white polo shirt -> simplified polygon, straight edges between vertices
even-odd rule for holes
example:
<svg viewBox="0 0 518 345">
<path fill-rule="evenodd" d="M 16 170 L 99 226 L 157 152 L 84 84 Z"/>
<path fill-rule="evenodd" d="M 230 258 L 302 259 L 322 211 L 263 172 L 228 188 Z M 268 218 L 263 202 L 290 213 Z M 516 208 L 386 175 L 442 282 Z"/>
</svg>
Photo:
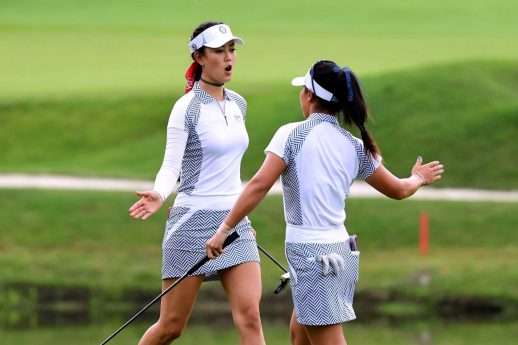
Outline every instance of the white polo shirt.
<svg viewBox="0 0 518 345">
<path fill-rule="evenodd" d="M 178 194 L 175 201 L 175 206 L 185 206 L 210 207 L 212 203 L 207 197 L 212 197 L 217 206 L 230 208 L 241 191 L 240 167 L 242 157 L 248 146 L 249 140 L 245 125 L 247 105 L 245 100 L 240 95 L 226 88 L 224 92 L 225 97 L 224 108 L 195 82 L 192 90 L 180 98 L 175 104 L 169 118 L 168 129 L 182 130 L 187 133 L 185 151 L 181 155 L 180 184 L 177 190 Z M 172 189 L 170 184 L 176 185 L 176 181 L 170 181 L 162 182 L 159 175 L 154 188 L 167 198 Z"/>
<path fill-rule="evenodd" d="M 348 236 L 344 223 L 346 218 L 345 207 L 345 199 L 349 194 L 351 184 L 355 178 L 367 179 L 376 170 L 381 161 L 380 155 L 374 159 L 365 152 L 362 141 L 340 126 L 335 116 L 319 113 L 313 113 L 304 121 L 284 125 L 275 134 L 265 151 L 274 153 L 285 161 L 287 168 L 281 176 L 283 188 L 285 218 L 287 225 L 286 242 L 306 242 L 329 243 L 347 240 Z"/>
</svg>

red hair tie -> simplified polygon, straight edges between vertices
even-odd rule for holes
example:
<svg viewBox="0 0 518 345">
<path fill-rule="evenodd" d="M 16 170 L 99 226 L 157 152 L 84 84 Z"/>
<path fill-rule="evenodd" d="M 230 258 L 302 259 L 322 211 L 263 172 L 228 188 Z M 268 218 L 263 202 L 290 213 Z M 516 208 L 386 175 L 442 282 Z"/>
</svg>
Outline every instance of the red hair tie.
<svg viewBox="0 0 518 345">
<path fill-rule="evenodd" d="M 187 79 L 187 84 L 185 89 L 185 93 L 187 93 L 193 88 L 195 81 L 195 77 L 196 73 L 201 66 L 195 61 L 190 65 L 190 66 L 186 72 L 185 75 L 186 81 Z"/>
</svg>

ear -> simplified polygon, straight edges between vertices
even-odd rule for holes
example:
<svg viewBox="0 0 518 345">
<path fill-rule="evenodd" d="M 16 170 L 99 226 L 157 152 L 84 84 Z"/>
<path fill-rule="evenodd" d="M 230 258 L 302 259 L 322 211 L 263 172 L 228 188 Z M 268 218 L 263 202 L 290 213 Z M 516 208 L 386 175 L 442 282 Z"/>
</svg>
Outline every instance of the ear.
<svg viewBox="0 0 518 345">
<path fill-rule="evenodd" d="M 305 91 L 305 96 L 306 96 L 309 103 L 314 103 L 316 99 L 316 98 L 315 94 L 310 91 L 310 90 L 306 88 Z"/>
<path fill-rule="evenodd" d="M 194 60 L 199 64 L 203 66 L 203 55 L 199 52 L 201 51 L 195 51 L 194 54 Z"/>
</svg>

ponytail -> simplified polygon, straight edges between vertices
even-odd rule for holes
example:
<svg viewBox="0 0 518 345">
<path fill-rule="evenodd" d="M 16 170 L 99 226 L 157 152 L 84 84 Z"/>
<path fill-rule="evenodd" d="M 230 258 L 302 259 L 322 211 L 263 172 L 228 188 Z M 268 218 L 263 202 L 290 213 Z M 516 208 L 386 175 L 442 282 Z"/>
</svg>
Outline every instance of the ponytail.
<svg viewBox="0 0 518 345">
<path fill-rule="evenodd" d="M 336 83 L 335 94 L 338 99 L 341 109 L 341 116 L 343 117 L 343 121 L 350 125 L 354 124 L 359 129 L 365 150 L 372 156 L 375 157 L 380 153 L 379 149 L 374 139 L 368 130 L 365 125 L 369 116 L 367 106 L 358 80 L 354 73 L 347 67 L 345 67 L 337 74 Z"/>
<path fill-rule="evenodd" d="M 380 152 L 374 139 L 368 130 L 364 125 L 357 125 L 360 131 L 363 143 L 364 143 L 365 150 L 373 157 L 375 157 L 380 154 Z"/>
<path fill-rule="evenodd" d="M 374 139 L 366 127 L 366 123 L 369 116 L 367 106 L 357 76 L 347 67 L 341 68 L 332 61 L 324 60 L 314 64 L 312 68 L 314 80 L 323 88 L 334 96 L 330 101 L 325 100 L 317 96 L 318 101 L 320 106 L 328 111 L 332 114 L 338 114 L 342 123 L 356 126 L 360 131 L 365 151 L 373 157 L 377 157 L 380 153 L 379 149 Z"/>
<path fill-rule="evenodd" d="M 187 71 L 186 70 L 185 77 L 187 82 L 185 90 L 185 93 L 188 93 L 193 87 L 196 80 L 197 82 L 200 78 L 202 69 L 200 65 L 195 61 L 190 65 L 190 66 Z"/>
</svg>

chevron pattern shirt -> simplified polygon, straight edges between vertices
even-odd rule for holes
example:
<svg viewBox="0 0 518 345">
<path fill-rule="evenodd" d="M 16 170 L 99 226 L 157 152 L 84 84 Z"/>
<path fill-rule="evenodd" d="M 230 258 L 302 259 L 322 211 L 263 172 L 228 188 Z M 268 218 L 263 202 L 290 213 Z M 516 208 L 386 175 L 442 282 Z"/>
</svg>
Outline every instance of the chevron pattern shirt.
<svg viewBox="0 0 518 345">
<path fill-rule="evenodd" d="M 287 167 L 281 177 L 283 187 L 285 218 L 287 225 L 287 241 L 296 240 L 300 242 L 327 242 L 331 240 L 345 240 L 348 236 L 344 224 L 346 218 L 345 205 L 345 200 L 349 194 L 351 185 L 356 178 L 366 179 L 376 170 L 381 161 L 381 157 L 373 158 L 365 152 L 362 141 L 340 126 L 335 116 L 319 113 L 313 113 L 304 121 L 284 125 L 275 134 L 265 151 L 273 153 L 283 159 Z"/>
<path fill-rule="evenodd" d="M 233 201 L 241 191 L 240 167 L 242 157 L 248 146 L 249 140 L 245 125 L 247 106 L 246 101 L 238 94 L 228 89 L 224 90 L 225 99 L 224 108 L 195 82 L 193 89 L 178 100 L 171 111 L 168 124 L 168 129 L 182 130 L 187 134 L 184 152 L 174 155 L 181 159 L 180 177 L 180 184 L 178 188 L 178 200 L 191 196 L 204 196 L 230 197 Z M 159 192 L 167 198 L 177 180 L 155 183 L 155 187 L 163 186 Z"/>
</svg>

